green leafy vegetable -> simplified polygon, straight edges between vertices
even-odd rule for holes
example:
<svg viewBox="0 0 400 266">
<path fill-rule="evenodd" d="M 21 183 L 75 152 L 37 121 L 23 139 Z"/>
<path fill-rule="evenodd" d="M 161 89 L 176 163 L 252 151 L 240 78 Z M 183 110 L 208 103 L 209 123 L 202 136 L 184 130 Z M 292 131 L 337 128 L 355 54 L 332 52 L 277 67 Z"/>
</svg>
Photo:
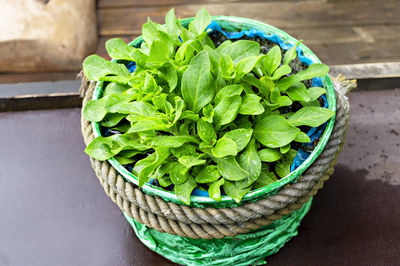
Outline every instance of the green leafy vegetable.
<svg viewBox="0 0 400 266">
<path fill-rule="evenodd" d="M 272 115 L 263 119 L 257 123 L 254 129 L 254 135 L 257 140 L 261 143 L 267 147 L 272 148 L 278 148 L 284 146 L 288 144 L 294 140 L 298 134 L 300 130 L 294 126 L 289 123 L 283 116 L 277 115 Z"/>
<path fill-rule="evenodd" d="M 266 186 L 289 174 L 298 147 L 310 147 L 310 138 L 307 134 L 307 127 L 317 127 L 322 125 L 334 115 L 332 111 L 321 106 L 321 96 L 327 92 L 325 88 L 308 86 L 310 79 L 326 76 L 329 69 L 326 65 L 316 63 L 297 69 L 297 50 L 302 46 L 299 42 L 283 53 L 277 44 L 265 54 L 261 53 L 260 42 L 252 40 L 226 40 L 220 46 L 206 30 L 212 19 L 207 10 L 202 8 L 187 27 L 182 26 L 173 9 L 167 13 L 164 26 L 148 19 L 142 28 L 143 42 L 135 47 L 126 44 L 122 39 L 114 38 L 106 41 L 106 49 L 113 61 L 111 62 L 96 55 L 87 56 L 83 64 L 83 72 L 88 79 L 101 82 L 104 89 L 98 99 L 88 101 L 83 109 L 83 117 L 101 127 L 102 136 L 96 137 L 84 151 L 93 158 L 102 161 L 114 158 L 132 172 L 138 179 L 138 185 L 142 186 L 151 179 L 156 179 L 161 187 L 173 191 L 183 203 L 190 204 L 192 191 L 196 188 L 207 191 L 212 199 L 218 201 L 222 199 L 222 192 L 239 203 L 249 190 Z M 127 70 L 134 61 L 136 70 L 131 73 Z"/>
<path fill-rule="evenodd" d="M 220 180 L 214 182 L 210 184 L 208 191 L 210 197 L 215 200 L 218 201 L 222 200 L 221 199 L 221 189 L 220 189 L 222 185 L 223 185 L 225 180 L 224 179 L 220 179 Z"/>
<path fill-rule="evenodd" d="M 261 172 L 262 165 L 261 160 L 257 151 L 255 139 L 252 139 L 244 151 L 239 157 L 239 163 L 242 168 L 249 173 L 248 177 L 242 184 L 243 187 L 247 187 L 251 185 L 259 176 Z"/>
<path fill-rule="evenodd" d="M 218 170 L 217 166 L 213 165 L 209 165 L 207 166 L 206 166 L 199 172 L 195 178 L 195 181 L 198 183 L 210 183 L 215 181 L 218 180 L 221 175 Z"/>
<path fill-rule="evenodd" d="M 263 106 L 260 102 L 262 98 L 258 96 L 255 94 L 246 94 L 242 99 L 242 103 L 240 107 L 239 112 L 240 114 L 249 115 L 257 115 L 262 114 L 265 110 Z"/>
<path fill-rule="evenodd" d="M 222 138 L 218 140 L 216 144 L 211 150 L 211 151 L 213 155 L 214 156 L 218 158 L 222 158 L 226 156 L 233 155 L 234 157 L 237 153 L 238 148 L 237 147 L 236 142 L 231 139 L 227 138 Z"/>
<path fill-rule="evenodd" d="M 190 196 L 194 188 L 197 186 L 195 181 L 193 177 L 189 177 L 184 183 L 175 185 L 174 190 L 178 199 L 185 203 L 189 205 L 190 203 Z"/>
<path fill-rule="evenodd" d="M 327 120 L 333 116 L 334 112 L 326 108 L 306 106 L 302 108 L 288 118 L 288 121 L 291 125 L 296 126 L 301 126 L 303 125 L 312 127 L 316 127 L 322 124 L 327 121 Z"/>
<path fill-rule="evenodd" d="M 85 59 L 83 63 L 83 70 L 85 75 L 88 79 L 98 81 L 103 80 L 107 80 L 106 77 L 111 76 L 115 76 L 119 78 L 114 80 L 114 81 L 118 83 L 128 83 L 130 74 L 125 65 L 111 62 L 97 55 L 91 55 Z"/>
<path fill-rule="evenodd" d="M 235 143 L 237 148 L 237 152 L 239 152 L 243 150 L 249 142 L 251 138 L 253 131 L 252 129 L 246 128 L 240 128 L 238 129 L 232 130 L 227 132 L 224 134 L 224 138 L 227 138 L 233 140 Z"/>
<path fill-rule="evenodd" d="M 251 186 L 245 188 L 241 188 L 239 184 L 235 182 L 232 182 L 225 180 L 223 187 L 226 194 L 232 198 L 238 203 L 240 202 L 243 197 L 247 192 L 251 190 Z"/>
<path fill-rule="evenodd" d="M 182 78 L 182 82 L 181 89 L 183 100 L 188 104 L 189 108 L 195 112 L 195 113 L 199 112 L 201 108 L 210 103 L 213 98 L 215 93 L 214 82 L 211 75 L 210 70 L 210 62 L 209 57 L 206 51 L 202 51 L 193 58 L 190 63 L 188 69 L 184 73 Z"/>
<path fill-rule="evenodd" d="M 270 148 L 266 148 L 259 151 L 259 156 L 261 160 L 261 161 L 266 162 L 273 162 L 279 160 L 282 156 L 282 155 L 279 150 Z"/>
<path fill-rule="evenodd" d="M 244 179 L 248 177 L 249 177 L 249 173 L 240 167 L 234 156 L 227 156 L 225 157 L 220 159 L 216 158 L 215 160 L 217 163 L 218 169 L 221 175 L 226 179 L 232 181 L 236 181 Z"/>
</svg>

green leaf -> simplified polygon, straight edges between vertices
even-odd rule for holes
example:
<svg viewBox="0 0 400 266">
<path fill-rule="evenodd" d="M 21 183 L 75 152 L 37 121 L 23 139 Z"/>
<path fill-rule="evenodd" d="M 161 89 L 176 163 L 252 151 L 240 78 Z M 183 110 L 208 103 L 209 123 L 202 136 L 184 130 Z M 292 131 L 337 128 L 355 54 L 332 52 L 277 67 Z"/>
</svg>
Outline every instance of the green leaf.
<svg viewBox="0 0 400 266">
<path fill-rule="evenodd" d="M 259 151 L 258 151 L 261 161 L 266 162 L 274 162 L 280 159 L 282 156 L 279 150 L 270 148 L 266 148 Z"/>
<path fill-rule="evenodd" d="M 174 98 L 175 104 L 175 114 L 174 119 L 172 124 L 174 125 L 180 118 L 183 112 L 183 110 L 185 106 L 184 102 L 179 96 L 175 96 Z"/>
<path fill-rule="evenodd" d="M 294 45 L 289 49 L 286 52 L 284 56 L 283 63 L 285 65 L 289 64 L 289 63 L 297 57 L 297 47 L 300 43 L 300 41 L 295 45 Z"/>
<path fill-rule="evenodd" d="M 208 47 L 214 51 L 215 51 L 216 54 L 218 54 L 215 49 L 215 46 L 212 40 L 208 34 L 208 31 L 205 35 L 203 40 L 201 42 L 204 50 L 207 46 Z"/>
<path fill-rule="evenodd" d="M 319 63 L 315 63 L 308 66 L 308 68 L 288 77 L 282 79 L 275 85 L 281 90 L 279 91 L 284 91 L 292 85 L 301 81 L 311 79 L 317 77 L 322 77 L 328 74 L 329 70 L 329 67 L 323 64 Z"/>
<path fill-rule="evenodd" d="M 150 51 L 147 63 L 148 66 L 156 65 L 157 66 L 161 66 L 164 62 L 168 60 L 169 56 L 168 43 L 162 42 L 164 41 L 155 40 L 151 43 L 150 50 Z"/>
<path fill-rule="evenodd" d="M 160 185 L 165 188 L 166 187 L 170 186 L 172 183 L 169 176 L 167 175 L 163 175 L 159 177 L 157 177 L 157 181 L 158 180 Z"/>
<path fill-rule="evenodd" d="M 236 142 L 235 142 L 231 139 L 223 137 L 224 138 L 219 139 L 216 144 L 211 150 L 212 153 L 214 157 L 220 158 L 231 155 L 235 156 L 237 153 L 237 147 Z"/>
<path fill-rule="evenodd" d="M 128 131 L 128 133 L 141 132 L 143 131 L 154 130 L 168 131 L 170 126 L 164 119 L 157 117 L 145 117 L 133 124 Z"/>
<path fill-rule="evenodd" d="M 226 47 L 232 44 L 233 43 L 232 41 L 228 39 L 228 40 L 225 41 L 216 48 L 216 51 L 221 54 L 222 50 Z"/>
<path fill-rule="evenodd" d="M 122 93 L 115 93 L 109 94 L 103 98 L 105 102 L 105 107 L 106 111 L 111 112 L 116 112 L 118 111 L 114 111 L 114 107 L 121 105 L 122 105 L 138 98 L 138 90 L 134 88 L 130 88 Z"/>
<path fill-rule="evenodd" d="M 120 154 L 117 155 L 128 158 L 132 157 L 137 154 L 142 153 L 142 151 L 136 150 L 124 150 L 118 153 Z"/>
<path fill-rule="evenodd" d="M 107 112 L 112 112 L 124 114 L 131 114 L 126 118 L 130 121 L 132 121 L 131 116 L 132 118 L 132 115 L 140 115 L 140 117 L 152 117 L 157 115 L 158 113 L 155 107 L 147 102 L 135 101 L 127 103 L 120 101 L 118 101 L 114 103 L 110 103 L 107 107 Z"/>
<path fill-rule="evenodd" d="M 151 98 L 153 104 L 156 109 L 166 113 L 168 116 L 172 115 L 173 109 L 171 104 L 167 99 L 167 95 L 166 93 L 162 93 L 160 94 Z M 157 111 L 154 115 L 155 116 L 157 115 Z"/>
<path fill-rule="evenodd" d="M 203 120 L 204 119 L 199 119 L 197 122 L 197 132 L 199 137 L 205 142 L 209 144 L 214 144 L 216 140 L 217 136 L 215 131 L 213 127 L 210 123 Z"/>
<path fill-rule="evenodd" d="M 109 159 L 123 150 L 132 149 L 139 150 L 143 151 L 148 149 L 149 147 L 138 142 L 136 135 L 130 134 L 117 134 L 108 137 L 104 137 L 100 136 L 96 138 L 86 147 L 85 152 L 90 156 L 95 159 L 102 161 Z"/>
<path fill-rule="evenodd" d="M 114 157 L 121 165 L 125 165 L 135 162 L 136 160 L 132 158 L 128 158 L 120 156 L 116 156 Z"/>
<path fill-rule="evenodd" d="M 160 91 L 160 89 L 156 81 L 152 75 L 146 72 L 145 76 L 145 80 L 144 82 L 143 89 L 142 87 L 143 92 L 148 93 L 155 94 Z"/>
<path fill-rule="evenodd" d="M 167 173 L 167 169 L 166 165 L 170 162 L 168 161 L 170 160 L 166 159 L 163 164 L 160 165 L 153 171 L 149 177 L 151 178 L 149 179 L 157 179 L 162 187 L 168 186 L 172 184 L 169 177 Z"/>
<path fill-rule="evenodd" d="M 133 173 L 134 173 L 138 176 L 139 184 L 140 188 L 146 182 L 147 182 L 151 173 L 168 158 L 169 154 L 169 149 L 165 147 L 158 147 L 153 154 L 141 160 L 136 163 L 133 169 Z"/>
<path fill-rule="evenodd" d="M 148 55 L 143 52 L 142 50 L 138 49 L 134 49 L 131 55 L 135 62 L 137 66 L 142 67 L 144 67 L 145 66 L 148 59 Z"/>
<path fill-rule="evenodd" d="M 309 101 L 313 101 L 317 100 L 320 96 L 326 93 L 326 89 L 325 89 L 321 87 L 312 87 L 308 89 L 309 97 L 310 98 Z"/>
<path fill-rule="evenodd" d="M 189 25 L 189 30 L 196 35 L 199 35 L 204 32 L 206 28 L 211 22 L 211 17 L 209 13 L 206 8 L 201 8 L 196 14 L 194 19 Z"/>
<path fill-rule="evenodd" d="M 119 59 L 133 61 L 135 60 L 132 56 L 133 51 L 137 48 L 135 48 L 127 45 L 122 39 L 118 38 L 114 38 L 106 41 L 105 45 L 107 52 L 111 58 L 115 59 Z"/>
<path fill-rule="evenodd" d="M 107 114 L 107 110 L 105 108 L 106 100 L 108 99 L 104 98 L 102 98 L 98 100 L 91 100 L 87 102 L 83 109 L 83 115 L 86 120 L 94 122 L 98 122 L 102 120 L 106 115 Z"/>
<path fill-rule="evenodd" d="M 253 189 L 257 189 L 263 187 L 264 187 L 277 181 L 276 175 L 274 173 L 267 170 L 262 170 L 259 177 L 253 184 Z"/>
<path fill-rule="evenodd" d="M 267 147 L 272 148 L 278 148 L 287 145 L 295 139 L 297 135 L 300 130 L 288 123 L 284 117 L 279 115 L 272 115 L 266 117 L 257 123 L 254 129 L 254 135 L 257 140 L 258 141 Z"/>
<path fill-rule="evenodd" d="M 256 56 L 260 54 L 260 45 L 258 42 L 247 40 L 238 40 L 226 46 L 222 49 L 221 54 L 224 54 L 229 55 L 233 62 L 236 64 L 242 59 L 251 56 L 255 55 Z"/>
<path fill-rule="evenodd" d="M 90 55 L 84 60 L 83 65 L 83 70 L 84 74 L 89 80 L 93 80 L 98 81 L 107 76 L 114 76 L 129 77 L 130 73 L 126 67 L 122 64 L 111 62 L 97 55 Z"/>
<path fill-rule="evenodd" d="M 264 112 L 265 110 L 261 103 L 260 104 L 261 97 L 258 96 L 254 94 L 247 94 L 242 98 L 242 102 L 241 106 L 239 110 L 239 114 L 250 115 L 258 115 Z"/>
<path fill-rule="evenodd" d="M 207 51 L 208 54 L 210 59 L 211 67 L 211 72 L 213 75 L 214 79 L 217 77 L 218 73 L 219 64 L 219 60 L 220 56 L 219 55 L 214 48 L 212 48 L 208 45 L 203 45 L 204 50 Z M 207 37 L 208 39 L 208 36 Z"/>
<path fill-rule="evenodd" d="M 241 182 L 241 186 L 244 187 L 250 186 L 259 176 L 261 171 L 262 164 L 259 156 L 257 152 L 256 144 L 254 139 L 252 139 L 244 151 L 239 157 L 239 163 L 242 168 L 243 169 L 249 173 L 249 177 Z"/>
<path fill-rule="evenodd" d="M 242 79 L 241 81 L 255 87 L 259 89 L 262 87 L 263 87 L 263 85 L 259 79 L 255 77 L 252 73 L 245 75 Z"/>
<path fill-rule="evenodd" d="M 208 123 L 213 123 L 214 112 L 213 107 L 211 104 L 209 104 L 202 108 L 203 115 L 202 119 L 205 121 L 210 122 Z"/>
<path fill-rule="evenodd" d="M 183 156 L 179 158 L 178 157 L 178 162 L 185 166 L 186 168 L 190 168 L 197 165 L 201 165 L 206 163 L 206 160 L 202 159 L 198 159 L 200 158 L 197 156 L 185 155 L 187 156 Z"/>
<path fill-rule="evenodd" d="M 233 96 L 240 95 L 242 92 L 244 88 L 244 86 L 243 85 L 235 84 L 234 85 L 230 85 L 226 86 L 219 90 L 214 99 L 214 103 L 217 104 L 218 104 L 225 98 Z"/>
<path fill-rule="evenodd" d="M 180 184 L 174 186 L 174 191 L 178 199 L 184 203 L 188 205 L 190 204 L 190 197 L 193 190 L 197 185 L 193 178 L 193 177 L 190 176 L 184 183 Z"/>
<path fill-rule="evenodd" d="M 157 40 L 159 39 L 158 34 L 158 28 L 160 25 L 156 23 L 152 22 L 150 18 L 148 18 L 146 23 L 142 25 L 142 35 L 144 40 L 146 44 L 151 45 L 151 43 L 154 41 L 152 40 Z"/>
<path fill-rule="evenodd" d="M 290 149 L 283 157 L 282 159 L 275 163 L 275 172 L 282 178 L 290 174 L 290 168 L 297 153 L 297 151 L 293 149 Z"/>
<path fill-rule="evenodd" d="M 117 130 L 117 131 L 125 133 L 129 130 L 130 126 L 129 124 L 123 124 L 121 125 L 115 126 L 111 129 L 116 130 Z"/>
<path fill-rule="evenodd" d="M 285 154 L 290 150 L 291 145 L 289 144 L 286 145 L 281 147 L 280 148 L 280 153 Z M 296 137 L 297 139 L 298 134 Z"/>
<path fill-rule="evenodd" d="M 291 99 L 287 96 L 281 96 L 277 98 L 275 103 L 271 104 L 267 102 L 265 103 L 269 106 L 272 107 L 272 110 L 285 106 L 289 106 L 293 104 L 292 103 Z"/>
<path fill-rule="evenodd" d="M 179 135 L 181 136 L 157 136 L 152 139 L 152 145 L 162 147 L 178 148 L 179 147 L 186 143 L 194 143 L 198 144 L 199 142 L 195 137 L 191 136 Z"/>
<path fill-rule="evenodd" d="M 193 111 L 189 110 L 184 110 L 181 115 L 180 118 L 180 120 L 186 119 L 187 120 L 198 121 L 199 119 L 199 115 L 194 113 Z"/>
<path fill-rule="evenodd" d="M 252 136 L 253 130 L 250 128 L 238 128 L 240 129 L 231 130 L 224 134 L 223 138 L 228 138 L 232 140 L 236 143 L 237 148 L 237 152 L 239 152 L 243 150 L 246 147 L 250 140 Z"/>
<path fill-rule="evenodd" d="M 307 106 L 302 108 L 288 118 L 288 121 L 291 125 L 296 126 L 301 126 L 305 125 L 306 126 L 315 127 L 319 126 L 325 122 L 334 115 L 333 111 L 326 108 L 320 107 L 315 107 Z"/>
<path fill-rule="evenodd" d="M 246 188 L 242 188 L 235 183 L 237 182 L 232 182 L 225 180 L 223 186 L 225 193 L 233 199 L 235 200 L 235 202 L 239 203 L 243 197 L 247 192 L 251 190 L 251 186 L 250 186 Z"/>
<path fill-rule="evenodd" d="M 170 176 L 171 182 L 176 185 L 184 183 L 189 177 L 189 173 L 188 175 L 189 168 L 187 168 L 178 162 L 176 161 L 169 163 L 167 167 L 167 170 Z"/>
<path fill-rule="evenodd" d="M 281 96 L 279 89 L 276 87 L 274 87 L 271 91 L 270 96 L 270 100 L 272 103 L 276 103 Z"/>
<path fill-rule="evenodd" d="M 252 56 L 246 57 L 238 61 L 235 67 L 236 74 L 236 78 L 235 81 L 238 81 L 244 76 L 251 71 L 252 71 L 255 66 L 259 61 L 261 58 L 262 57 L 258 55 L 254 55 Z"/>
<path fill-rule="evenodd" d="M 240 96 L 239 95 L 235 95 L 235 96 L 224 98 L 215 106 L 214 111 L 214 122 L 217 128 L 219 126 L 227 124 L 233 121 L 236 117 L 239 111 L 241 104 L 242 100 Z"/>
<path fill-rule="evenodd" d="M 300 82 L 298 82 L 289 87 L 286 92 L 287 92 L 288 96 L 294 101 L 300 101 L 309 102 L 311 99 L 309 92 L 304 84 Z"/>
<path fill-rule="evenodd" d="M 214 182 L 219 179 L 220 175 L 221 176 L 216 165 L 210 165 L 203 167 L 197 175 L 196 174 L 195 181 L 198 183 L 209 183 Z"/>
<path fill-rule="evenodd" d="M 190 109 L 197 113 L 206 105 L 211 102 L 215 94 L 215 90 L 214 85 L 210 71 L 210 61 L 208 55 L 206 51 L 202 51 L 193 58 L 190 63 L 188 69 L 184 73 L 182 79 L 181 91 L 183 99 L 187 104 Z"/>
<path fill-rule="evenodd" d="M 121 94 L 130 88 L 130 86 L 124 84 L 114 83 L 109 83 L 105 88 L 103 94 L 103 98 L 107 96 L 107 95 L 114 94 Z"/>
<path fill-rule="evenodd" d="M 275 85 L 271 78 L 264 76 L 260 78 L 260 83 L 261 81 L 262 86 L 263 87 L 259 88 L 261 93 L 267 98 L 269 97 L 272 90 L 274 89 Z"/>
<path fill-rule="evenodd" d="M 228 180 L 233 181 L 237 181 L 242 180 L 248 177 L 249 177 L 249 173 L 241 168 L 234 156 L 226 156 L 228 157 L 220 158 L 214 158 L 217 164 L 218 170 L 223 177 Z"/>
<path fill-rule="evenodd" d="M 184 42 L 178 49 L 175 55 L 175 59 L 178 64 L 181 65 L 185 65 L 189 63 L 190 61 L 194 56 L 194 52 L 195 50 L 191 45 L 193 42 L 193 40 L 189 40 L 191 41 Z"/>
<path fill-rule="evenodd" d="M 235 78 L 235 68 L 232 60 L 230 56 L 226 54 L 221 54 L 221 55 L 219 58 L 219 62 L 218 66 L 219 72 L 220 72 L 223 79 L 228 80 Z"/>
<path fill-rule="evenodd" d="M 273 74 L 271 78 L 273 80 L 277 80 L 286 75 L 291 73 L 292 70 L 291 70 L 290 66 L 287 65 L 283 65 L 281 66 L 277 69 L 276 70 Z"/>
<path fill-rule="evenodd" d="M 209 185 L 209 189 L 208 190 L 209 196 L 213 199 L 217 201 L 220 201 L 221 199 L 221 187 L 224 183 L 224 179 L 220 179 L 220 180 L 214 182 Z"/>
<path fill-rule="evenodd" d="M 179 23 L 179 21 L 175 16 L 174 9 L 170 9 L 165 18 L 165 23 L 167 30 L 170 35 L 175 37 L 177 39 L 181 32 L 181 27 Z"/>
<path fill-rule="evenodd" d="M 268 51 L 268 52 L 265 56 L 262 61 L 263 67 L 269 76 L 273 76 L 272 75 L 274 72 L 279 66 L 281 62 L 281 51 L 280 47 L 276 45 Z"/>
<path fill-rule="evenodd" d="M 113 113 L 108 113 L 104 118 L 101 124 L 104 127 L 112 127 L 116 125 L 123 119 L 127 116 L 123 114 Z"/>
<path fill-rule="evenodd" d="M 169 86 L 169 92 L 172 92 L 176 87 L 178 83 L 178 75 L 176 69 L 171 62 L 167 62 L 163 64 L 161 68 L 159 68 L 159 76 L 167 82 Z"/>
<path fill-rule="evenodd" d="M 196 38 L 195 34 L 188 30 L 187 28 L 183 27 L 182 26 L 181 31 L 182 31 L 180 36 L 182 40 L 184 43 L 190 41 L 194 41 L 191 43 L 191 47 L 192 45 L 194 49 L 195 47 L 194 48 L 193 44 L 198 41 L 195 40 Z"/>
<path fill-rule="evenodd" d="M 321 106 L 318 100 L 313 100 L 315 101 L 303 102 L 303 101 L 299 103 L 303 106 L 308 106 L 317 107 L 321 107 Z"/>
<path fill-rule="evenodd" d="M 170 149 L 172 154 L 176 157 L 179 158 L 188 155 L 198 155 L 196 151 L 196 149 L 194 145 L 187 143 L 183 144 L 183 145 L 176 148 L 172 148 Z"/>
<path fill-rule="evenodd" d="M 300 131 L 296 137 L 294 141 L 302 143 L 309 143 L 311 140 L 309 136 L 305 133 L 301 131 Z"/>
</svg>

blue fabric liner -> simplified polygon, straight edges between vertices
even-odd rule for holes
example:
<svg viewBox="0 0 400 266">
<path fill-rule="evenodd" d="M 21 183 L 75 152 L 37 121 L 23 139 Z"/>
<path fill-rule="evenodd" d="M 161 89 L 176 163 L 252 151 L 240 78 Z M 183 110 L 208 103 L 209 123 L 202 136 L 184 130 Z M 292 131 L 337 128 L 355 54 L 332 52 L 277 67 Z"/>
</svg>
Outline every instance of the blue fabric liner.
<svg viewBox="0 0 400 266">
<path fill-rule="evenodd" d="M 212 21 L 208 27 L 209 32 L 216 31 L 222 34 L 229 39 L 239 39 L 245 36 L 253 38 L 257 37 L 262 39 L 266 39 L 277 44 L 284 50 L 290 49 L 293 45 L 285 42 L 276 34 L 268 34 L 264 32 L 257 30 L 253 29 L 249 30 L 245 30 L 238 32 L 228 32 L 224 31 L 216 21 Z M 311 140 L 309 143 L 303 143 L 302 145 L 303 147 L 313 149 L 314 147 L 313 143 L 320 137 L 323 132 L 325 128 L 327 123 L 325 123 L 318 127 L 310 129 L 307 134 Z M 304 149 L 299 148 L 290 169 L 291 172 L 295 170 L 298 167 L 312 154 Z M 297 54 L 300 61 L 308 66 L 315 62 L 311 59 L 303 55 L 303 53 L 299 46 L 297 48 Z M 208 192 L 195 188 L 191 195 L 209 197 Z M 314 78 L 312 81 L 312 87 L 324 87 L 320 78 Z M 128 70 L 132 73 L 136 70 L 136 66 L 135 62 L 130 62 L 127 66 Z M 321 96 L 324 101 L 324 107 L 327 108 L 328 107 L 328 103 L 325 95 Z M 150 180 L 150 184 L 154 182 L 154 180 Z"/>
</svg>

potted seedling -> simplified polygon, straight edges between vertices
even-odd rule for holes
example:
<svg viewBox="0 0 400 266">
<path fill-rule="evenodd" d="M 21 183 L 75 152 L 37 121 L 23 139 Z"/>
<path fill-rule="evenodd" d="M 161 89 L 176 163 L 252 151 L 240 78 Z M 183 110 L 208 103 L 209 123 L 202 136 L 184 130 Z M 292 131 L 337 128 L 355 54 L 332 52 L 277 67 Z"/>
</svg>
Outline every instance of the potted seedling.
<svg viewBox="0 0 400 266">
<path fill-rule="evenodd" d="M 335 92 L 328 74 L 329 69 L 303 44 L 276 28 L 253 20 L 234 17 L 211 17 L 206 9 L 201 9 L 194 18 L 180 20 L 175 17 L 173 10 L 169 11 L 163 26 L 149 20 L 143 25 L 142 35 L 129 44 L 117 38 L 106 41 L 106 46 L 111 62 L 96 55 L 89 56 L 83 63 L 83 72 L 87 79 L 96 82 L 95 87 L 87 88 L 83 111 L 83 130 L 87 147 L 85 151 L 91 158 L 97 174 L 106 191 L 120 207 L 142 241 L 150 248 L 176 262 L 183 264 L 243 264 L 254 263 L 275 252 L 296 233 L 297 226 L 308 210 L 316 183 L 332 169 L 337 152 L 331 153 L 315 179 L 311 182 L 307 191 L 291 195 L 277 207 L 273 204 L 280 194 L 302 182 L 308 170 L 323 152 L 334 128 L 336 107 Z M 338 148 L 342 142 L 343 130 L 339 128 L 334 146 Z M 246 249 L 255 238 L 260 245 L 255 249 Z M 270 239 L 278 236 L 279 240 L 271 243 Z"/>
</svg>

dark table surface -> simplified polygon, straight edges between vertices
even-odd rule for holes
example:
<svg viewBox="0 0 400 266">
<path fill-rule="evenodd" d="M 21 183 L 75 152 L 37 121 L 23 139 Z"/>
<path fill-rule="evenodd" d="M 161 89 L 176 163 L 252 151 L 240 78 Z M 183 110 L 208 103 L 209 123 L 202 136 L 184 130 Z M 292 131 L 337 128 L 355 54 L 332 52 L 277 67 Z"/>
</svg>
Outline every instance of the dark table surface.
<svg viewBox="0 0 400 266">
<path fill-rule="evenodd" d="M 0 113 L 0 265 L 167 265 L 172 263 L 146 248 L 136 237 L 120 211 L 104 193 L 91 168 L 88 157 L 83 153 L 84 146 L 80 131 L 80 109 L 64 109 L 59 110 Z M 315 198 L 311 209 L 299 228 L 299 235 L 292 239 L 279 253 L 268 258 L 269 265 L 400 265 L 400 146 L 400 90 L 377 91 L 356 91 L 351 96 L 351 122 L 346 143 L 333 176 Z"/>
</svg>

